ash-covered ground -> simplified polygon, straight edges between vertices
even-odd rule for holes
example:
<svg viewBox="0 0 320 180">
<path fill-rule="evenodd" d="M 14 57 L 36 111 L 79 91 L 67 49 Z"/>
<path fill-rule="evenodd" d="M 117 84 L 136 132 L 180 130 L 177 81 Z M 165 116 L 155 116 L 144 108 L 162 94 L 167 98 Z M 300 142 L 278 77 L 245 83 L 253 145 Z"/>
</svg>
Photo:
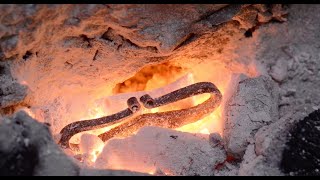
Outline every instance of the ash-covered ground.
<svg viewBox="0 0 320 180">
<path fill-rule="evenodd" d="M 294 123 L 303 119 L 310 113 L 318 109 L 320 105 L 320 30 L 319 13 L 320 5 L 289 5 L 287 21 L 283 23 L 272 23 L 260 27 L 253 33 L 250 41 L 255 44 L 254 51 L 255 59 L 260 62 L 265 74 L 270 75 L 274 81 L 278 84 L 280 93 L 279 98 L 279 120 L 271 124 L 260 129 L 255 135 L 255 142 L 248 145 L 244 158 L 244 162 L 240 166 L 239 174 L 244 175 L 273 175 L 282 174 L 278 169 L 273 168 L 281 165 L 280 169 L 284 170 L 287 175 L 319 175 L 319 149 L 320 141 L 311 136 L 317 137 L 319 133 L 318 123 L 319 113 L 314 113 L 297 125 Z M 288 145 L 284 143 L 289 139 Z M 281 151 L 286 148 L 284 152 Z"/>
<path fill-rule="evenodd" d="M 308 117 L 305 117 L 312 112 L 320 108 L 320 30 L 320 24 L 319 20 L 320 16 L 318 12 L 320 7 L 319 5 L 291 5 L 289 10 L 290 14 L 286 23 L 268 25 L 264 28 L 259 29 L 258 32 L 261 36 L 260 46 L 258 46 L 257 60 L 263 64 L 273 79 L 278 82 L 280 89 L 280 95 L 279 112 L 280 118 L 286 119 L 282 124 L 288 129 L 292 129 L 292 122 L 304 119 L 290 131 L 290 134 L 280 133 L 283 137 L 290 136 L 289 141 L 283 154 L 283 158 L 281 163 L 281 167 L 287 174 L 294 175 L 319 175 L 320 162 L 319 155 L 320 141 L 318 137 L 320 132 L 319 125 L 319 110 Z"/>
<path fill-rule="evenodd" d="M 125 80 L 146 64 L 168 60 L 176 61 L 185 58 L 201 59 L 193 62 L 207 61 L 211 55 L 229 65 L 232 54 L 238 55 L 232 60 L 247 62 L 253 60 L 258 62 L 261 74 L 272 78 L 279 91 L 278 118 L 265 123 L 260 123 L 258 129 L 254 128 L 242 145 L 240 162 L 231 161 L 224 163 L 224 166 L 213 175 L 319 175 L 319 140 L 310 137 L 309 130 L 317 137 L 319 133 L 318 122 L 316 113 L 302 121 L 294 128 L 297 122 L 312 112 L 320 108 L 320 14 L 320 5 L 286 5 L 287 20 L 283 19 L 280 10 L 274 10 L 273 15 L 259 6 L 248 6 L 241 16 L 233 16 L 240 11 L 235 7 L 222 11 L 217 11 L 225 5 L 211 6 L 186 6 L 183 10 L 194 10 L 187 17 L 179 11 L 167 21 L 171 14 L 165 17 L 149 19 L 142 15 L 143 21 L 134 21 L 123 11 L 129 8 L 134 16 L 142 9 L 134 6 L 123 6 L 111 7 L 113 13 L 106 13 L 102 7 L 92 5 L 88 8 L 52 5 L 39 10 L 37 6 L 1 6 L 5 13 L 0 18 L 0 89 L 0 97 L 1 117 L 12 113 L 22 107 L 34 106 L 46 103 L 51 106 L 45 113 L 65 110 L 58 107 L 61 99 L 55 98 L 52 92 L 48 97 L 42 89 L 51 83 L 53 90 L 57 90 L 59 95 L 63 95 L 64 90 L 78 88 L 87 91 L 89 87 L 102 88 L 98 85 L 106 81 L 111 84 Z M 34 124 L 30 119 L 21 114 L 9 123 L 2 119 L 0 125 L 4 130 L 0 132 L 0 155 L 4 160 L 0 164 L 2 174 L 13 175 L 12 170 L 19 175 L 42 175 L 55 174 L 78 175 L 118 175 L 112 171 L 98 171 L 79 170 L 77 166 L 64 158 L 48 134 L 47 130 L 39 130 L 47 127 Z M 90 23 L 90 16 L 98 17 L 100 13 L 109 15 L 111 23 L 103 23 L 98 27 Z M 57 72 L 67 72 L 59 78 L 73 74 L 77 77 L 56 86 L 55 81 L 59 80 Z M 125 60 L 130 68 L 126 72 L 120 71 L 119 64 L 121 58 Z M 50 170 L 55 162 L 64 164 L 67 168 L 56 171 Z M 48 27 L 34 20 L 39 17 L 51 19 L 47 22 Z M 111 80 L 109 71 L 114 68 L 118 69 L 117 78 Z M 35 160 L 39 161 L 43 158 L 43 163 L 30 162 L 27 156 L 36 156 L 40 154 Z M 39 74 L 26 73 L 31 66 L 37 67 Z M 222 47 L 230 47 L 230 37 L 236 45 L 231 52 Z M 59 34 L 65 34 L 62 27 L 68 27 L 70 35 L 59 38 Z M 41 132 L 45 140 L 41 141 L 35 136 L 36 132 Z M 230 28 L 230 30 L 216 33 L 208 33 L 219 29 Z M 24 75 L 29 86 L 28 90 L 21 80 Z M 13 13 L 13 10 L 24 12 L 25 17 Z M 99 18 L 93 18 L 96 23 L 105 22 Z M 77 80 L 84 80 L 91 83 L 84 85 Z M 57 9 L 63 10 L 64 15 L 59 16 Z M 88 80 L 102 76 L 99 80 L 92 82 Z M 138 35 L 133 33 L 135 28 L 140 28 Z M 68 52 L 72 55 L 68 60 L 64 54 Z M 196 53 L 184 53 L 192 48 Z M 187 38 L 189 34 L 197 34 L 192 38 Z M 157 21 L 159 26 L 149 26 Z M 272 94 L 273 90 L 268 90 L 265 94 Z M 27 119 L 25 123 L 18 122 L 22 119 Z M 24 147 L 33 147 L 26 152 Z M 129 61 L 134 56 L 136 61 Z M 25 129 L 31 133 L 24 134 Z M 80 34 L 87 32 L 86 37 Z M 18 155 L 13 158 L 12 152 Z M 35 98 L 37 93 L 41 99 Z M 101 35 L 102 39 L 94 38 Z M 80 24 L 83 29 L 78 30 Z M 192 32 L 184 30 L 190 28 Z M 196 29 L 203 29 L 200 33 Z M 45 41 L 42 37 L 49 37 Z M 184 64 L 183 60 L 177 64 Z M 101 66 L 100 70 L 94 69 Z M 10 168 L 4 168 L 9 164 Z M 203 50 L 204 56 L 199 49 Z M 46 146 L 38 143 L 43 142 Z M 215 15 L 216 11 L 221 13 Z M 69 169 L 73 171 L 64 172 Z M 57 66 L 61 62 L 61 66 Z"/>
</svg>

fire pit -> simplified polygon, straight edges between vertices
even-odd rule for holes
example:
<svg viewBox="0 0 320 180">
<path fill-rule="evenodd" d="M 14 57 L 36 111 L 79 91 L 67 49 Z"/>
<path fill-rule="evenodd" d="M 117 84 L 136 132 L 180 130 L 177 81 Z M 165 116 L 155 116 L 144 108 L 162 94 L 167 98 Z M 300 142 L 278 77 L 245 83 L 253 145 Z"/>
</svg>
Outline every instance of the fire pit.
<svg viewBox="0 0 320 180">
<path fill-rule="evenodd" d="M 202 5 L 131 5 L 1 5 L 0 26 L 0 143 L 0 175 L 228 175 L 319 175 L 320 167 L 312 157 L 318 157 L 317 153 L 319 141 L 309 136 L 309 131 L 317 136 L 318 109 L 320 104 L 319 75 L 319 32 L 318 11 L 320 6 L 299 5 L 261 4 L 233 5 L 222 4 Z M 292 148 L 296 142 L 298 149 Z"/>
</svg>

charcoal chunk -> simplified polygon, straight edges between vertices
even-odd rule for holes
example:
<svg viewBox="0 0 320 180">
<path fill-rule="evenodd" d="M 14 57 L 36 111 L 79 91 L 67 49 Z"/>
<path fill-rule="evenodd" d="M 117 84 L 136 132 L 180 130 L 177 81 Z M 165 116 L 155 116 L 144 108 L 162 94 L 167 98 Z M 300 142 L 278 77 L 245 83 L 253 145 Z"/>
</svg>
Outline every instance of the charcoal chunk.
<svg viewBox="0 0 320 180">
<path fill-rule="evenodd" d="M 280 166 L 283 172 L 291 175 L 306 176 L 320 176 L 320 110 L 316 110 L 310 114 L 302 120 L 298 122 L 292 130 L 289 135 L 289 139 L 284 150 Z"/>
</svg>

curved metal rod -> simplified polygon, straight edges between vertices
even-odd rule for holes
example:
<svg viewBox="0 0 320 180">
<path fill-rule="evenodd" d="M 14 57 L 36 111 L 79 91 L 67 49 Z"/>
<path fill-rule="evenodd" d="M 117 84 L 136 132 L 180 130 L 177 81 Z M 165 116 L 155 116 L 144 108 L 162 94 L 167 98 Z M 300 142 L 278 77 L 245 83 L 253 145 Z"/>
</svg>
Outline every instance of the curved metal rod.
<svg viewBox="0 0 320 180">
<path fill-rule="evenodd" d="M 63 148 L 69 148 L 70 146 L 69 141 L 74 135 L 79 133 L 85 131 L 103 128 L 113 124 L 115 124 L 121 121 L 125 118 L 131 116 L 135 113 L 139 111 L 141 107 L 136 97 L 132 97 L 127 100 L 127 102 L 128 108 L 115 114 L 95 119 L 78 121 L 67 125 L 60 131 L 61 137 L 59 143 Z"/>
<path fill-rule="evenodd" d="M 148 94 L 141 96 L 140 100 L 144 106 L 149 109 L 169 104 L 186 98 L 205 93 L 210 93 L 210 98 L 201 104 L 185 109 L 163 112 L 144 114 L 136 117 L 106 132 L 99 135 L 99 137 L 104 142 L 113 137 L 124 137 L 135 132 L 143 126 L 156 126 L 166 128 L 176 128 L 195 122 L 211 113 L 215 108 L 219 106 L 221 102 L 222 96 L 217 87 L 212 82 L 199 82 L 172 92 L 154 99 Z M 77 151 L 79 150 L 79 144 L 69 144 L 69 141 L 73 135 L 85 131 L 92 130 L 108 126 L 120 122 L 124 118 L 131 116 L 135 112 L 139 111 L 141 107 L 136 98 L 133 97 L 128 99 L 127 103 L 128 105 L 128 109 L 112 115 L 91 120 L 79 121 L 70 124 L 63 128 L 60 133 L 62 136 L 59 143 L 62 147 L 70 148 Z"/>
<path fill-rule="evenodd" d="M 222 96 L 220 92 L 214 84 L 209 82 L 199 82 L 179 89 L 167 94 L 160 97 L 154 99 L 148 94 L 143 95 L 140 99 L 140 100 L 146 108 L 150 109 L 166 105 L 186 98 L 201 94 L 207 93 L 220 94 L 220 96 Z"/>
<path fill-rule="evenodd" d="M 155 126 L 174 129 L 197 121 L 203 118 L 209 114 L 217 108 L 220 104 L 222 99 L 222 95 L 215 85 L 209 82 L 201 82 L 180 89 L 155 99 L 152 98 L 147 94 L 141 97 L 140 100 L 146 108 L 152 108 L 161 106 L 177 101 L 196 95 L 206 93 L 210 93 L 210 98 L 201 104 L 196 106 L 185 109 L 163 112 L 145 114 L 135 117 L 134 119 L 124 123 L 98 136 L 104 142 L 113 137 L 125 137 L 136 132 L 139 129 L 144 126 Z"/>
</svg>

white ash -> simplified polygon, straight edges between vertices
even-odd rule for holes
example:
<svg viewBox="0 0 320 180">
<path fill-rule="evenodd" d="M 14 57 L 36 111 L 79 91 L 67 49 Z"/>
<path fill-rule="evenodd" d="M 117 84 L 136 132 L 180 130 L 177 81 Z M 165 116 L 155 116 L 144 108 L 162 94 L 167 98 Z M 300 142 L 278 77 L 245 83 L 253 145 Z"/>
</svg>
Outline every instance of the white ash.
<svg viewBox="0 0 320 180">
<path fill-rule="evenodd" d="M 90 134 L 83 134 L 81 137 L 79 147 L 80 145 L 80 152 L 83 153 L 92 154 L 90 153 L 95 153 L 95 151 L 97 151 L 101 150 L 104 145 L 104 143 L 101 139 L 94 135 Z"/>
<path fill-rule="evenodd" d="M 27 94 L 27 88 L 25 85 L 21 85 L 11 74 L 9 64 L 8 62 L 4 62 L 0 61 L 0 109 L 15 105 L 23 101 Z"/>
<path fill-rule="evenodd" d="M 247 146 L 247 149 L 243 157 L 244 161 L 241 164 L 241 166 L 239 170 L 239 175 L 243 175 L 241 176 L 248 175 L 258 175 L 255 173 L 261 173 L 261 169 L 260 168 L 263 157 L 264 156 L 256 156 L 254 150 L 254 145 L 251 144 Z M 251 173 L 253 174 L 250 174 Z"/>
<path fill-rule="evenodd" d="M 95 167 L 104 169 L 113 168 L 122 168 L 142 172 L 147 171 L 155 171 L 157 168 L 168 175 L 212 175 L 214 174 L 213 170 L 217 164 L 224 162 L 226 155 L 222 145 L 214 148 L 210 145 L 208 139 L 188 133 L 180 132 L 174 130 L 155 127 L 144 127 L 138 131 L 136 135 L 123 139 L 113 139 L 107 142 L 102 152 L 97 159 Z"/>
<path fill-rule="evenodd" d="M 118 112 L 127 108 L 127 100 L 131 97 L 140 97 L 148 93 L 151 97 L 156 98 L 169 93 L 173 91 L 177 90 L 182 87 L 185 87 L 194 83 L 194 79 L 193 79 L 191 74 L 186 74 L 181 77 L 175 81 L 165 86 L 155 89 L 148 91 L 141 91 L 129 93 L 121 93 L 116 95 L 105 97 L 99 99 L 95 102 L 96 106 L 103 106 L 104 111 L 108 114 L 113 114 Z M 191 98 L 183 100 L 182 100 L 177 103 L 172 103 L 166 106 L 167 109 L 169 107 L 173 109 L 171 110 L 177 109 L 181 109 L 189 107 L 194 105 L 194 100 Z M 142 107 L 142 111 L 140 112 L 146 113 L 150 112 L 150 110 Z M 162 109 L 163 108 L 159 107 L 158 108 L 158 109 L 161 113 Z"/>
<path fill-rule="evenodd" d="M 254 32 L 253 37 L 251 40 L 257 43 L 255 54 L 256 60 L 262 64 L 269 72 L 265 74 L 270 74 L 274 79 L 278 79 L 280 90 L 280 101 L 279 114 L 281 118 L 292 111 L 297 113 L 291 118 L 297 120 L 302 119 L 307 115 L 320 107 L 320 76 L 319 72 L 320 68 L 319 59 L 320 44 L 319 39 L 319 28 L 320 24 L 319 20 L 320 16 L 318 12 L 320 7 L 319 5 L 289 5 L 287 11 L 289 15 L 286 22 L 282 23 L 269 24 L 262 26 Z"/>
<path fill-rule="evenodd" d="M 271 67 L 271 69 L 269 73 L 272 78 L 276 81 L 281 83 L 282 82 L 287 78 L 287 69 L 288 63 L 286 59 L 278 59 L 275 65 Z"/>
<path fill-rule="evenodd" d="M 234 53 L 240 46 L 246 47 L 238 43 L 243 36 L 244 31 L 239 29 L 240 24 L 231 20 L 242 8 L 253 8 L 249 6 L 243 7 L 223 4 L 219 5 L 92 5 L 88 6 L 80 5 L 1 5 L 1 44 L 0 53 L 3 59 L 11 59 L 13 73 L 20 83 L 25 82 L 30 90 L 23 102 L 33 110 L 38 120 L 52 124 L 51 130 L 56 134 L 67 124 L 87 117 L 91 115 L 89 111 L 94 104 L 94 100 L 111 95 L 114 85 L 131 77 L 144 66 L 157 63 L 169 62 L 182 67 L 186 70 L 207 68 L 211 70 L 220 65 L 233 72 L 249 74 L 248 64 L 254 59 L 241 58 L 244 51 Z M 213 80 L 201 74 L 199 81 Z M 218 11 L 226 7 L 229 8 L 225 11 Z"/>
<path fill-rule="evenodd" d="M 78 158 L 79 158 L 81 163 L 77 163 L 83 167 L 88 167 L 92 166 L 95 160 L 95 156 L 96 156 L 101 152 L 103 147 L 104 147 L 104 142 L 98 137 L 92 134 L 86 134 L 86 133 L 81 135 L 79 146 L 80 152 L 79 151 Z"/>
<path fill-rule="evenodd" d="M 99 84 L 107 84 L 102 90 L 110 89 L 110 84 L 115 84 L 129 77 L 146 63 L 159 62 L 165 59 L 146 59 L 140 58 L 146 52 L 140 48 L 131 51 L 140 51 L 133 56 L 129 56 L 130 60 L 119 58 L 108 58 L 119 56 L 119 52 L 126 56 L 127 50 L 115 51 L 116 45 L 109 45 L 114 49 L 110 52 L 98 39 L 107 29 L 108 23 L 99 25 L 99 19 L 86 19 L 96 12 L 95 5 L 84 7 L 81 11 L 81 5 L 71 6 L 48 5 L 46 9 L 41 9 L 42 5 L 25 5 L 19 6 L 9 5 L 0 7 L 2 11 L 0 31 L 1 41 L 0 56 L 1 60 L 9 58 L 14 60 L 9 62 L 18 65 L 15 71 L 22 67 L 18 74 L 21 79 L 26 79 L 29 86 L 33 91 L 25 102 L 35 107 L 41 106 L 46 121 L 55 125 L 66 116 L 52 116 L 58 114 L 67 114 L 73 110 L 68 101 L 73 101 L 77 98 L 81 99 L 82 95 L 76 95 L 68 100 L 62 98 L 69 89 L 89 92 L 93 89 L 98 89 Z M 227 52 L 234 53 L 234 49 L 224 43 L 224 39 L 242 39 L 238 41 L 234 41 L 236 46 L 242 46 L 244 51 L 249 51 L 250 56 L 245 56 L 241 53 L 236 54 L 241 59 L 254 59 L 262 64 L 271 77 L 278 80 L 281 91 L 281 100 L 279 110 L 281 118 L 291 111 L 296 112 L 290 120 L 283 120 L 288 123 L 295 120 L 300 119 L 312 111 L 320 107 L 320 83 L 319 49 L 319 5 L 290 5 L 288 21 L 282 24 L 274 23 L 261 26 L 253 32 L 252 38 L 244 38 L 238 26 L 228 22 L 220 32 L 204 35 L 189 44 L 174 51 L 174 56 L 168 57 L 183 65 L 188 61 L 194 62 L 191 67 L 200 62 L 222 60 L 231 70 L 234 66 L 231 62 L 240 60 Z M 268 157 L 270 155 L 257 155 L 251 150 L 255 141 L 252 137 L 245 157 L 245 162 L 253 161 L 252 165 L 242 165 L 241 174 L 263 174 L 263 168 L 254 168 L 255 163 L 262 167 L 261 162 L 268 163 L 276 160 L 267 161 L 262 156 Z M 69 48 L 60 48 L 59 41 L 55 37 L 64 37 L 65 32 L 71 33 L 73 37 L 85 33 L 90 38 L 96 38 L 91 45 L 93 50 L 88 50 L 88 43 L 82 42 L 79 49 L 78 41 Z M 135 33 L 131 38 L 131 28 L 135 28 L 135 23 L 130 27 L 123 27 L 111 23 L 111 29 L 116 29 L 120 35 L 129 39 L 135 39 L 141 47 L 152 45 L 166 41 L 165 37 L 153 44 L 148 41 L 139 41 Z M 44 23 L 38 23 L 36 30 L 25 28 L 27 18 L 43 19 Z M 58 75 L 66 70 L 71 71 L 63 76 L 64 79 L 75 74 L 75 79 L 69 79 L 60 84 L 55 81 L 61 79 Z M 259 12 L 257 17 L 260 22 L 268 21 L 270 17 L 268 13 L 261 17 L 262 13 L 267 11 L 257 8 Z M 128 6 L 109 6 L 114 14 L 121 14 Z M 278 60 L 289 62 L 287 73 L 277 67 Z M 67 31 L 61 32 L 62 28 L 54 26 L 61 20 L 56 12 L 62 13 L 63 25 L 68 27 Z M 96 61 L 107 59 L 107 64 L 88 61 L 93 57 L 96 49 L 100 49 Z M 149 30 L 156 34 L 169 34 L 177 30 L 174 28 L 163 28 L 161 32 Z M 113 75 L 103 74 L 95 68 L 107 66 L 116 65 L 105 71 Z M 38 74 L 29 74 L 30 67 L 27 63 L 35 63 L 37 68 L 33 69 Z M 124 68 L 118 62 L 128 63 L 128 72 L 115 71 Z M 33 53 L 26 61 L 21 57 L 29 50 Z M 59 93 L 51 96 L 46 90 L 49 83 L 53 84 L 49 93 Z M 226 36 L 222 32 L 229 32 L 232 36 Z M 125 23 L 126 19 L 119 19 L 120 23 Z M 88 84 L 76 82 L 81 79 Z M 217 53 L 219 48 L 223 48 L 222 53 Z M 99 82 L 90 82 L 94 79 L 99 79 Z M 15 99 L 22 96 L 18 95 L 10 98 Z M 164 43 L 170 49 L 170 43 Z M 169 24 L 163 24 L 159 26 L 165 27 Z M 42 37 L 49 38 L 43 42 Z M 40 36 L 33 32 L 41 32 Z M 12 83 L 6 83 L 8 88 Z M 253 27 L 249 23 L 246 27 Z M 275 148 L 275 152 L 282 151 Z M 267 145 L 270 139 L 263 144 Z M 147 29 L 144 34 L 149 34 Z M 272 175 L 272 170 L 267 172 Z M 173 19 L 176 16 L 168 16 Z M 260 152 L 266 152 L 258 148 Z M 253 160 L 257 156 L 259 160 Z M 148 52 L 148 56 L 153 53 Z M 64 56 L 59 56 L 60 52 Z M 277 79 L 276 74 L 280 75 Z M 42 77 L 44 81 L 40 81 Z M 61 129 L 62 125 L 57 130 Z"/>
<path fill-rule="evenodd" d="M 288 115 L 273 123 L 267 126 L 261 127 L 255 135 L 254 140 L 247 148 L 244 157 L 243 155 L 243 160 L 240 165 L 239 174 L 237 175 L 244 176 L 256 176 L 285 175 L 279 170 L 279 165 L 281 160 L 282 154 L 283 149 L 284 149 L 287 136 L 287 132 L 290 130 L 294 123 L 292 120 L 295 114 L 293 113 L 288 113 Z"/>
<path fill-rule="evenodd" d="M 240 81 L 236 91 L 227 103 L 225 109 L 224 115 L 225 115 L 224 139 L 226 142 L 226 147 L 228 152 L 237 157 L 241 158 L 245 151 L 246 147 L 249 143 L 258 129 L 275 121 L 278 120 L 278 88 L 275 84 L 270 78 L 264 76 L 260 76 L 256 78 L 247 78 Z"/>
</svg>

